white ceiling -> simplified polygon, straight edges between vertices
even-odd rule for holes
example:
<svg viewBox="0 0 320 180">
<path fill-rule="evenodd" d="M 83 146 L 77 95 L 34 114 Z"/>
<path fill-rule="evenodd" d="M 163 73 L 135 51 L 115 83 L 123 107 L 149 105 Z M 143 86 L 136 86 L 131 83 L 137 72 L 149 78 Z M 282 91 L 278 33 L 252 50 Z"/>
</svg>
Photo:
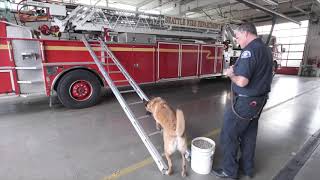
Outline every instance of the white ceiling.
<svg viewBox="0 0 320 180">
<path fill-rule="evenodd" d="M 245 21 L 259 22 L 270 21 L 272 16 L 260 10 L 255 9 L 237 1 L 238 0 L 69 0 L 76 3 L 83 3 L 92 5 L 96 4 L 100 6 L 106 6 L 114 8 L 127 9 L 133 11 L 141 11 L 150 13 L 154 13 L 166 15 L 186 17 L 204 20 L 211 20 L 221 22 L 229 22 L 237 23 Z M 293 19 L 307 19 L 311 12 L 320 7 L 320 4 L 318 0 L 250 0 L 253 2 L 260 5 L 283 14 Z M 279 5 L 271 5 L 274 3 L 267 3 L 267 1 L 277 1 Z"/>
</svg>

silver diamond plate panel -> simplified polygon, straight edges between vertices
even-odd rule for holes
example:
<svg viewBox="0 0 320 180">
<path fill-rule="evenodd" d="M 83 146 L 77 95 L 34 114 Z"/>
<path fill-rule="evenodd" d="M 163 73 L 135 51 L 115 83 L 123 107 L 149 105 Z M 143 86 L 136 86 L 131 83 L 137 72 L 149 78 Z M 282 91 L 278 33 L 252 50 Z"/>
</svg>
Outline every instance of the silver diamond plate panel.
<svg viewBox="0 0 320 180">
<path fill-rule="evenodd" d="M 20 86 L 20 93 L 23 94 L 32 94 L 45 93 L 44 83 L 38 82 L 39 83 L 25 84 L 19 84 Z"/>
<path fill-rule="evenodd" d="M 32 38 L 32 35 L 30 30 L 26 28 L 17 27 L 13 26 L 8 26 L 6 27 L 7 31 L 7 37 L 10 38 Z"/>
<path fill-rule="evenodd" d="M 40 46 L 38 41 L 22 40 L 12 40 L 12 45 L 15 63 L 17 68 L 18 67 L 26 68 L 31 67 L 42 67 L 42 63 L 39 52 L 40 52 Z M 24 94 L 41 93 L 45 92 L 44 82 L 42 69 L 17 69 L 18 79 L 18 81 L 30 81 L 33 83 L 29 84 L 19 84 L 20 88 L 20 92 Z"/>
<path fill-rule="evenodd" d="M 12 45 L 15 63 L 17 67 L 41 67 L 41 61 L 39 53 L 40 51 L 40 47 L 39 42 L 35 41 L 25 40 L 12 40 Z"/>
<path fill-rule="evenodd" d="M 19 81 L 32 81 L 43 82 L 44 80 L 42 74 L 42 69 L 37 69 L 35 70 L 17 70 L 18 78 Z"/>
</svg>

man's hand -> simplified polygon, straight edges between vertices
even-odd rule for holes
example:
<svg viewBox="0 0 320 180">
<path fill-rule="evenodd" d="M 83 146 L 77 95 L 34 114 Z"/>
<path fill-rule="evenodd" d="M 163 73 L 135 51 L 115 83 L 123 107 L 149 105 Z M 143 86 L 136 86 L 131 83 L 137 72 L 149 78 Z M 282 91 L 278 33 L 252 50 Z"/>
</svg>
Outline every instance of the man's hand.
<svg viewBox="0 0 320 180">
<path fill-rule="evenodd" d="M 226 71 L 226 76 L 228 76 L 231 80 L 233 82 L 238 86 L 241 87 L 245 87 L 249 82 L 249 81 L 246 77 L 240 76 L 236 76 L 234 73 L 233 66 L 230 66 Z"/>
<path fill-rule="evenodd" d="M 231 78 L 233 75 L 234 77 L 234 73 L 233 66 L 230 66 L 226 71 L 226 76 L 227 76 Z"/>
</svg>

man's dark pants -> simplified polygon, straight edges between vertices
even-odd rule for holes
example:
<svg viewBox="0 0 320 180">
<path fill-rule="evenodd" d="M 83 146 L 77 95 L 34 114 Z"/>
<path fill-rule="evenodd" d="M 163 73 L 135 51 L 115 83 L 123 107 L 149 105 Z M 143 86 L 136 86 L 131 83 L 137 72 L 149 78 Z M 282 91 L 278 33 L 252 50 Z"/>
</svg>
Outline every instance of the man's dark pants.
<svg viewBox="0 0 320 180">
<path fill-rule="evenodd" d="M 255 150 L 259 116 L 260 116 L 259 112 L 265 104 L 265 98 L 257 97 L 243 97 L 235 96 L 233 99 L 234 109 L 240 116 L 249 119 L 242 119 L 237 116 L 232 109 L 230 102 L 227 106 L 224 113 L 224 122 L 220 138 L 220 141 L 222 145 L 222 149 L 224 154 L 223 159 L 222 169 L 230 176 L 234 177 L 238 175 L 239 164 L 245 175 L 251 176 L 253 175 L 254 163 Z M 240 147 L 241 158 L 238 161 L 238 151 Z M 252 120 L 251 118 L 255 116 Z"/>
</svg>

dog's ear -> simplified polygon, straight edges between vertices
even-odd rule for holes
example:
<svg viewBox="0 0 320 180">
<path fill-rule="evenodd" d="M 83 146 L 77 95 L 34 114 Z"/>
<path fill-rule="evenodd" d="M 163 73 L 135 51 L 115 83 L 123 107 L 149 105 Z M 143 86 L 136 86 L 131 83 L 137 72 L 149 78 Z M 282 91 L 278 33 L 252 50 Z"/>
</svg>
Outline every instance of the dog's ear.
<svg viewBox="0 0 320 180">
<path fill-rule="evenodd" d="M 155 96 L 151 96 L 150 99 L 150 101 L 155 99 L 156 97 Z"/>
</svg>

